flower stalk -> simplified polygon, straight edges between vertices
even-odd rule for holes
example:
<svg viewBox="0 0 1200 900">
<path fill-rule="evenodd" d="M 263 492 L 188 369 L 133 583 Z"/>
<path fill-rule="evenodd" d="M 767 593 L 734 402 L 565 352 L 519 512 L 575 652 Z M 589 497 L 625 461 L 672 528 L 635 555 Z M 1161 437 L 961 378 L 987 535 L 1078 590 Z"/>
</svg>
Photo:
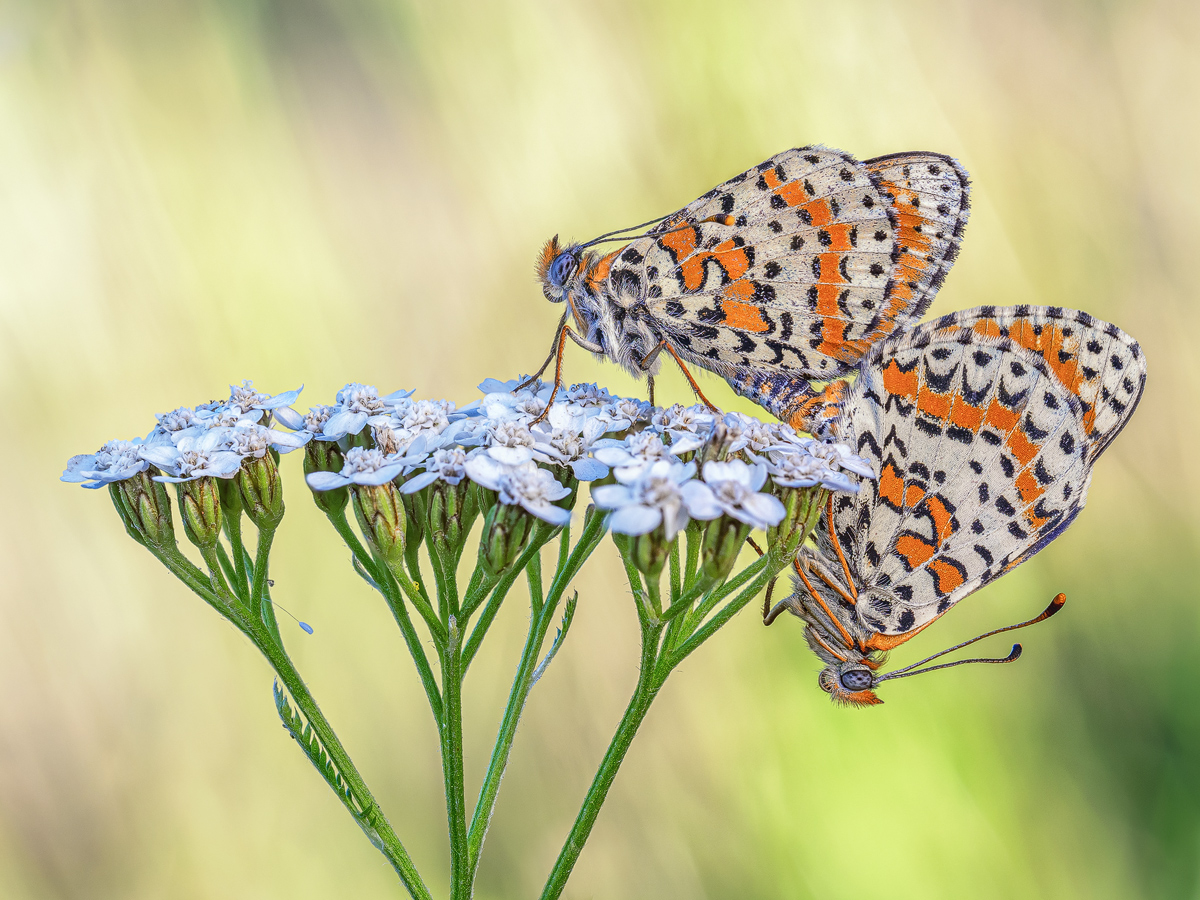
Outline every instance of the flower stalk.
<svg viewBox="0 0 1200 900">
<path fill-rule="evenodd" d="M 629 580 L 642 641 L 637 685 L 543 891 L 543 898 L 559 897 L 653 700 L 672 671 L 750 602 L 787 566 L 812 531 L 828 491 L 855 487 L 829 460 L 862 463 L 845 449 L 815 457 L 789 428 L 731 415 L 721 419 L 700 408 L 659 410 L 587 385 L 573 385 L 543 419 L 552 389 L 538 381 L 514 391 L 515 382 L 484 382 L 485 398 L 460 409 L 447 401 L 412 400 L 410 391 L 381 395 L 370 385 L 348 384 L 330 404 L 300 414 L 290 408 L 299 391 L 261 395 L 248 382 L 233 389 L 229 401 L 163 413 L 146 439 L 110 442 L 94 454 L 72 458 L 62 479 L 108 490 L 125 530 L 183 583 L 242 632 L 268 662 L 278 681 L 273 696 L 284 727 L 414 898 L 433 900 L 421 876 L 287 652 L 271 595 L 271 554 L 285 511 L 280 455 L 304 447 L 302 473 L 316 504 L 348 551 L 353 568 L 386 602 L 424 690 L 439 735 L 450 858 L 450 900 L 470 899 L 522 714 L 536 684 L 564 644 L 581 593 L 571 586 L 609 532 Z M 467 672 L 521 576 L 528 585 L 529 625 L 478 795 L 468 807 L 465 786 L 463 695 Z M 167 483 L 175 483 L 180 521 L 205 568 L 196 565 L 178 546 Z M 766 554 L 739 569 L 748 534 L 765 531 Z M 243 531 L 243 519 L 257 531 L 253 556 Z M 590 494 L 591 502 L 571 525 L 577 499 Z M 471 573 L 459 580 L 463 560 L 473 561 Z M 479 543 L 475 554 L 465 552 L 473 534 Z"/>
</svg>

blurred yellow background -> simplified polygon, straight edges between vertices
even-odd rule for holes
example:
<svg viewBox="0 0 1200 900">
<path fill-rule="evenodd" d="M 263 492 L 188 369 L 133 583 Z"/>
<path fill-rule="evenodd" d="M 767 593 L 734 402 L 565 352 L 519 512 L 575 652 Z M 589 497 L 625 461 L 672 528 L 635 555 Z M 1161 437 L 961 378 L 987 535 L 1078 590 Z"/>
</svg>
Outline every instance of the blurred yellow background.
<svg viewBox="0 0 1200 900">
<path fill-rule="evenodd" d="M 766 630 L 748 610 L 669 681 L 624 768 L 566 894 L 577 898 L 1176 898 L 1200 896 L 1200 570 L 1196 403 L 1200 377 L 1197 242 L 1200 238 L 1200 7 L 1188 2 L 757 2 L 282 0 L 9 0 L 0 5 L 0 384 L 7 435 L 0 454 L 0 896 L 7 898 L 304 898 L 401 896 L 395 878 L 277 723 L 268 669 L 251 647 L 124 536 L 107 497 L 57 483 L 68 456 L 149 431 L 154 413 L 220 396 L 243 377 L 272 392 L 307 383 L 299 407 L 326 401 L 350 379 L 467 402 L 484 376 L 508 377 L 541 363 L 557 317 L 532 278 L 534 253 L 551 233 L 582 239 L 664 213 L 783 148 L 817 141 L 866 157 L 915 148 L 952 153 L 973 173 L 974 208 L 962 254 L 931 313 L 990 303 L 1071 305 L 1115 322 L 1143 343 L 1150 381 L 1138 415 L 1097 466 L 1088 511 L 1048 550 L 894 655 L 901 664 L 983 630 L 1033 615 L 1060 589 L 1070 598 L 1064 615 L 1023 635 L 1027 655 L 1014 667 L 973 667 L 888 687 L 883 708 L 836 710 L 814 683 L 818 667 L 793 620 Z M 287 460 L 290 512 L 275 546 L 276 599 L 317 628 L 312 638 L 284 628 L 299 665 L 436 893 L 445 890 L 444 814 L 435 733 L 410 661 L 381 601 L 349 570 L 334 534 L 301 490 L 296 456 Z M 536 896 L 635 680 L 635 619 L 609 542 L 582 575 L 579 614 L 565 649 L 534 692 L 490 833 L 478 885 L 481 899 Z M 516 589 L 467 684 L 468 795 L 477 788 L 524 632 L 525 603 Z M 618 371 L 572 348 L 567 376 L 640 392 Z M 660 400 L 691 402 L 682 380 L 669 375 Z M 705 388 L 732 406 L 732 393 L 710 375 Z"/>
</svg>

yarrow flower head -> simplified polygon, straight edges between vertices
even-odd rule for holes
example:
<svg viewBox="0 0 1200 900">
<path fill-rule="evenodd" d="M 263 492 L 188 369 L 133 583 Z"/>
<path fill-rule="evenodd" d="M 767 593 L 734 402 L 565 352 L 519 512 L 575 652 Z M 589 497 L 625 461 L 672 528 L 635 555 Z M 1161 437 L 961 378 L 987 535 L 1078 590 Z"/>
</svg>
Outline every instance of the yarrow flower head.
<svg viewBox="0 0 1200 900">
<path fill-rule="evenodd" d="M 831 468 L 849 472 L 864 478 L 874 479 L 878 477 L 866 459 L 854 454 L 851 448 L 844 444 L 833 442 L 821 442 L 813 441 L 808 446 L 808 450 L 814 456 L 822 460 Z"/>
<path fill-rule="evenodd" d="M 698 404 L 688 407 L 676 404 L 670 407 L 656 411 L 652 417 L 652 425 L 658 430 L 669 437 L 673 452 L 678 455 L 698 449 L 710 435 L 716 419 L 714 415 L 707 407 Z"/>
<path fill-rule="evenodd" d="M 288 433 L 256 424 L 232 427 L 224 436 L 224 441 L 227 448 L 242 458 L 263 458 L 271 447 L 281 454 L 285 454 L 302 447 L 311 439 L 311 435 L 304 433 Z"/>
<path fill-rule="evenodd" d="M 141 454 L 143 442 L 138 439 L 133 441 L 109 441 L 93 454 L 76 455 L 70 458 L 60 480 L 69 483 L 83 483 L 84 487 L 95 489 L 130 478 L 147 469 L 150 464 Z"/>
<path fill-rule="evenodd" d="M 403 484 L 400 491 L 406 495 L 421 490 L 439 480 L 450 485 L 458 485 L 466 476 L 467 452 L 460 448 L 437 449 L 425 462 L 425 471 L 415 475 Z"/>
<path fill-rule="evenodd" d="M 167 474 L 155 476 L 155 480 L 167 483 L 180 483 L 208 477 L 228 479 L 236 475 L 242 464 L 242 457 L 230 450 L 223 448 L 219 433 L 197 437 L 182 437 L 176 445 L 163 443 L 147 445 L 142 452 L 143 457 Z"/>
<path fill-rule="evenodd" d="M 554 506 L 554 502 L 562 499 L 571 493 L 570 489 L 558 482 L 549 471 L 539 468 L 531 459 L 516 465 L 507 465 L 485 453 L 475 455 L 466 461 L 464 468 L 471 480 L 488 489 L 497 492 L 500 503 L 507 505 L 518 505 L 528 513 L 553 525 L 565 525 L 570 519 L 570 510 Z"/>
<path fill-rule="evenodd" d="M 818 486 L 828 489 L 856 493 L 859 488 L 859 484 L 845 473 L 831 466 L 823 459 L 801 448 L 789 450 L 771 450 L 765 459 L 752 454 L 750 458 L 764 466 L 774 484 L 787 488 L 804 488 Z"/>
<path fill-rule="evenodd" d="M 231 386 L 231 394 L 228 405 L 246 413 L 252 410 L 270 411 L 289 406 L 294 403 L 303 389 L 303 387 L 272 396 L 255 391 L 250 380 L 244 380 L 240 386 Z"/>
<path fill-rule="evenodd" d="M 405 462 L 374 448 L 352 447 L 346 452 L 344 466 L 341 472 L 311 472 L 306 479 L 308 484 L 313 490 L 326 491 L 354 484 L 358 485 L 377 486 L 391 481 L 399 476 L 405 467 Z"/>
<path fill-rule="evenodd" d="M 670 542 L 688 524 L 689 514 L 681 488 L 695 475 L 695 465 L 662 458 L 643 467 L 616 470 L 620 484 L 599 486 L 592 489 L 591 496 L 597 507 L 613 511 L 608 525 L 615 533 L 634 536 L 646 534 L 662 526 L 665 539 Z"/>
<path fill-rule="evenodd" d="M 704 465 L 701 473 L 704 481 L 693 481 L 684 486 L 684 495 L 690 514 L 698 519 L 707 520 L 726 515 L 749 526 L 764 530 L 779 523 L 786 511 L 778 499 L 761 491 L 767 477 L 766 467 L 761 464 L 751 466 L 740 460 L 732 460 L 727 462 L 707 461 Z"/>
<path fill-rule="evenodd" d="M 545 410 L 553 389 L 552 385 L 536 380 L 518 390 L 528 379 L 523 377 L 507 381 L 487 378 L 478 388 L 485 393 L 485 397 L 463 408 L 464 411 L 481 412 L 488 419 L 494 422 L 509 419 L 515 419 L 525 423 L 530 423 L 540 416 Z"/>
<path fill-rule="evenodd" d="M 334 408 L 323 425 L 322 436 L 328 440 L 335 440 L 347 435 L 358 435 L 369 421 L 376 418 L 385 418 L 407 408 L 412 391 L 398 391 L 381 398 L 374 386 L 357 383 L 351 383 L 342 388 L 336 395 Z"/>
<path fill-rule="evenodd" d="M 585 411 L 565 405 L 551 407 L 546 421 L 534 425 L 529 432 L 534 440 L 532 451 L 534 458 L 542 462 L 569 467 L 577 481 L 592 481 L 605 477 L 609 471 L 609 466 L 590 455 L 597 441 L 607 430 L 607 423 L 598 416 L 588 416 Z"/>
<path fill-rule="evenodd" d="M 630 434 L 622 442 L 607 438 L 594 452 L 596 459 L 608 466 L 615 467 L 617 480 L 628 481 L 635 479 L 639 473 L 658 462 L 671 459 L 674 449 L 674 445 L 669 446 L 663 443 L 661 436 L 653 430 L 647 430 Z"/>
</svg>

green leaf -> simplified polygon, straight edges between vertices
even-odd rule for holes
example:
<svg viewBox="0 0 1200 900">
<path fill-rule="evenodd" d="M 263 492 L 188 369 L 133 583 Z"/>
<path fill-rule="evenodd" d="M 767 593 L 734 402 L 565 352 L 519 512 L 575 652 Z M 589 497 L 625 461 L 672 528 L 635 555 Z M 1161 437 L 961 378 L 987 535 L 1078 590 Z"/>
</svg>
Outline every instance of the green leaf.
<svg viewBox="0 0 1200 900">
<path fill-rule="evenodd" d="M 313 765 L 351 813 L 372 842 L 378 844 L 380 840 L 375 828 L 375 818 L 373 806 L 362 802 L 355 794 L 321 743 L 315 732 L 299 711 L 294 708 L 279 682 L 275 681 L 273 688 L 275 704 L 284 728 L 299 745 Z"/>
</svg>

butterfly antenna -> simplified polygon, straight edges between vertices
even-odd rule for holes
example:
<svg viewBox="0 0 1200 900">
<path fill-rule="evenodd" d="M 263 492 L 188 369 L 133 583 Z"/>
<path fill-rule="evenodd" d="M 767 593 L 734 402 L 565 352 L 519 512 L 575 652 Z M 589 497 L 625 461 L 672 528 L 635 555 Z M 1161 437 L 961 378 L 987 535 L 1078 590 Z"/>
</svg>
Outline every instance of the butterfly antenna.
<svg viewBox="0 0 1200 900">
<path fill-rule="evenodd" d="M 650 232 L 645 232 L 640 234 L 626 235 L 618 237 L 606 237 L 602 236 L 594 239 L 585 244 L 579 245 L 581 249 L 600 243 L 615 242 L 628 242 L 650 236 Z M 689 222 L 685 222 L 672 229 L 658 233 L 656 237 L 662 237 L 666 235 L 672 234 L 695 227 L 695 223 Z"/>
<path fill-rule="evenodd" d="M 933 660 L 954 652 L 986 638 L 1039 623 L 1049 618 L 1058 612 L 1066 602 L 1065 594 L 1058 593 L 1043 612 L 1033 619 L 1019 623 L 992 630 L 934 654 L 918 662 L 878 677 L 876 682 L 908 676 L 969 663 L 983 662 L 988 663 L 1003 663 L 1012 662 L 1020 657 L 1022 649 L 1020 644 L 1016 644 L 1006 658 L 983 658 L 963 660 L 925 668 L 920 668 Z"/>
<path fill-rule="evenodd" d="M 282 611 L 297 622 L 300 628 L 306 633 L 310 635 L 314 633 L 313 627 L 307 623 L 299 619 L 283 606 L 268 598 L 274 607 Z"/>
<path fill-rule="evenodd" d="M 615 240 L 629 240 L 629 238 L 614 238 L 613 236 L 622 234 L 644 228 L 662 221 L 673 214 L 669 214 L 655 218 L 643 223 L 603 234 L 579 246 L 585 248 L 602 241 L 610 239 Z"/>
<path fill-rule="evenodd" d="M 988 663 L 997 664 L 1013 662 L 1020 658 L 1022 651 L 1022 645 L 1018 643 L 1013 645 L 1013 647 L 1009 655 L 1003 658 L 975 658 L 946 663 L 912 671 L 895 672 L 886 674 L 875 679 L 876 683 L 893 678 L 899 678 L 972 663 Z"/>
</svg>

